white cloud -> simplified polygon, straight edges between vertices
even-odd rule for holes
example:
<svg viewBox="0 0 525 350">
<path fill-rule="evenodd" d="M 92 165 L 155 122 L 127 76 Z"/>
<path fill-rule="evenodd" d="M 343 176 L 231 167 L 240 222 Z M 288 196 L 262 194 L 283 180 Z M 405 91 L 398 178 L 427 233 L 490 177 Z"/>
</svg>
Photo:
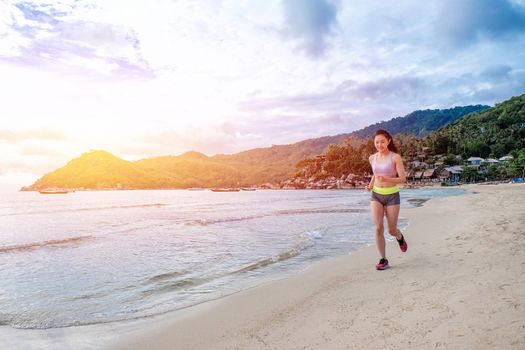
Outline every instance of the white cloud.
<svg viewBox="0 0 525 350">
<path fill-rule="evenodd" d="M 97 0 L 23 2 L 11 0 L 0 2 L 0 125 L 6 130 L 53 129 L 67 137 L 62 142 L 61 163 L 90 149 L 105 149 L 134 157 L 181 153 L 191 149 L 209 154 L 235 152 L 250 148 L 297 141 L 303 138 L 346 132 L 420 108 L 448 107 L 460 104 L 494 103 L 523 92 L 525 37 L 520 23 L 509 26 L 499 35 L 494 23 L 482 30 L 466 26 L 461 32 L 467 45 L 450 45 L 443 16 L 451 2 L 431 2 L 407 0 L 385 0 L 380 2 L 337 0 L 280 1 L 200 1 L 140 0 L 129 2 Z M 38 147 L 50 151 L 61 151 L 51 142 L 49 147 L 25 144 L 24 149 L 17 148 L 17 155 L 29 163 Z M 520 19 L 507 1 L 498 0 L 498 8 L 507 18 Z M 464 14 L 455 14 L 447 28 L 453 30 Z M 48 164 L 56 164 L 54 156 L 48 154 Z M 523 0 L 513 0 L 514 5 L 523 6 Z M 320 15 L 311 9 L 325 9 Z M 492 35 L 477 35 L 491 30 Z"/>
<path fill-rule="evenodd" d="M 247 133 L 242 133 L 236 125 L 232 121 L 227 121 L 223 123 L 211 125 L 207 128 L 197 127 L 189 127 L 182 129 L 173 129 L 169 128 L 161 131 L 154 131 L 138 134 L 131 136 L 125 144 L 108 146 L 108 149 L 112 150 L 126 159 L 134 160 L 146 157 L 166 155 L 178 155 L 186 152 L 189 150 L 197 150 L 210 156 L 220 153 L 235 153 L 250 148 L 265 146 L 265 141 L 261 136 Z"/>
</svg>

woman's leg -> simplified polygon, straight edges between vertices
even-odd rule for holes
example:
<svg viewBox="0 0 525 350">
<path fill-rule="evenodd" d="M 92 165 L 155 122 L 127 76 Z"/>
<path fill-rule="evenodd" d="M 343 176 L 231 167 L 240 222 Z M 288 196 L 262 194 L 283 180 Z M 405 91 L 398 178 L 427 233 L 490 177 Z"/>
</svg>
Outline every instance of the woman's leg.
<svg viewBox="0 0 525 350">
<path fill-rule="evenodd" d="M 382 258 L 386 258 L 385 253 L 384 223 L 383 225 L 384 208 L 382 204 L 377 201 L 371 201 L 371 208 L 372 218 L 374 222 L 375 228 L 375 239 L 377 248 Z"/>
<path fill-rule="evenodd" d="M 400 210 L 400 205 L 391 205 L 385 207 L 389 232 L 390 235 L 394 236 L 398 240 L 402 239 L 401 238 L 401 233 L 399 229 L 397 227 L 398 218 Z"/>
</svg>

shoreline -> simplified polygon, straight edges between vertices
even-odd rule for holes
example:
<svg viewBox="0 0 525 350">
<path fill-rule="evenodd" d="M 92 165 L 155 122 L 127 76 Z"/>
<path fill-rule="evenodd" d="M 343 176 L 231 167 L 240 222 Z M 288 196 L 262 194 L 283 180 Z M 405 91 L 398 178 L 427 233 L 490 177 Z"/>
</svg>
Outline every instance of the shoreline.
<svg viewBox="0 0 525 350">
<path fill-rule="evenodd" d="M 79 192 L 93 192 L 116 191 L 160 191 L 164 190 L 171 191 L 209 191 L 217 187 L 202 187 L 164 188 L 67 188 L 57 187 L 56 189 L 67 191 L 70 193 Z M 338 187 L 331 187 L 327 185 L 324 187 L 305 187 L 305 188 L 280 186 L 276 184 L 272 184 L 272 187 L 263 187 L 259 186 L 251 187 L 230 187 L 233 188 L 238 188 L 241 193 L 243 188 L 252 188 L 259 191 L 272 190 L 296 190 L 300 191 L 309 190 L 365 190 L 365 185 Z M 442 186 L 440 182 L 412 183 L 409 182 L 401 187 L 403 189 L 437 188 L 461 188 L 461 186 L 467 186 L 473 184 L 465 184 L 449 186 Z M 41 189 L 28 189 L 24 187 L 12 192 L 39 192 L 48 190 L 47 188 Z M 484 184 L 504 184 L 509 182 L 506 180 L 495 183 L 494 181 L 481 182 L 475 183 L 475 185 Z"/>
<path fill-rule="evenodd" d="M 69 348 L 142 349 L 172 349 L 175 343 L 187 349 L 264 348 L 362 348 L 364 344 L 372 344 L 376 347 L 402 348 L 428 346 L 421 339 L 394 343 L 370 343 L 374 337 L 374 324 L 371 319 L 381 322 L 380 314 L 390 310 L 388 302 L 397 303 L 390 294 L 382 295 L 377 291 L 392 285 L 408 290 L 431 287 L 431 283 L 426 280 L 425 266 L 413 266 L 414 259 L 425 259 L 419 248 L 440 243 L 436 236 L 423 236 L 417 234 L 429 214 L 436 210 L 447 211 L 459 215 L 458 211 L 450 209 L 454 201 L 467 202 L 484 192 L 502 192 L 508 192 L 510 188 L 519 190 L 523 201 L 525 186 L 516 184 L 491 186 L 468 185 L 462 188 L 469 190 L 466 195 L 431 199 L 424 206 L 401 210 L 401 217 L 409 219 L 409 225 L 405 233 L 409 244 L 409 252 L 403 256 L 392 242 L 387 242 L 387 254 L 392 266 L 388 271 L 375 271 L 374 266 L 377 254 L 375 246 L 363 247 L 346 255 L 324 259 L 311 265 L 298 274 L 280 279 L 263 282 L 256 286 L 222 297 L 161 315 L 143 319 L 98 325 L 45 330 L 25 330 L 0 328 L 0 339 L 5 338 L 6 344 L 23 349 L 46 347 L 56 349 Z M 410 306 L 410 300 L 401 297 L 402 312 L 417 312 L 417 307 Z M 395 324 L 412 322 L 401 317 L 386 317 Z M 450 223 L 435 215 L 430 220 L 448 227 Z M 516 311 L 523 310 L 524 299 L 520 299 Z M 25 338 L 26 345 L 17 344 L 16 339 Z M 444 309 L 441 302 L 437 308 L 439 316 Z M 366 334 L 367 343 L 356 342 Z M 382 333 L 393 330 L 388 326 Z M 395 333 L 384 339 L 393 339 Z M 366 318 L 358 313 L 362 309 Z M 518 325 L 525 327 L 523 319 Z M 442 295 L 433 295 L 441 300 Z M 446 251 L 437 255 L 446 255 Z M 445 337 L 443 344 L 448 344 Z"/>
</svg>

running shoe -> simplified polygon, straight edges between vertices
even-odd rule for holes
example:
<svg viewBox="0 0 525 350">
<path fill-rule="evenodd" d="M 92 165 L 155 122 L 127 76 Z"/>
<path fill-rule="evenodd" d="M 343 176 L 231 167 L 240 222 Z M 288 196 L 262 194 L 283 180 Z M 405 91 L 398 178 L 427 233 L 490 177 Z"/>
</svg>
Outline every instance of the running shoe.
<svg viewBox="0 0 525 350">
<path fill-rule="evenodd" d="M 379 270 L 383 270 L 387 268 L 388 268 L 388 260 L 383 258 L 382 258 L 376 266 L 376 269 Z"/>
<path fill-rule="evenodd" d="M 401 240 L 398 240 L 396 239 L 400 247 L 400 249 L 402 252 L 406 252 L 408 247 L 405 239 L 404 238 L 404 237 L 401 233 Z"/>
</svg>

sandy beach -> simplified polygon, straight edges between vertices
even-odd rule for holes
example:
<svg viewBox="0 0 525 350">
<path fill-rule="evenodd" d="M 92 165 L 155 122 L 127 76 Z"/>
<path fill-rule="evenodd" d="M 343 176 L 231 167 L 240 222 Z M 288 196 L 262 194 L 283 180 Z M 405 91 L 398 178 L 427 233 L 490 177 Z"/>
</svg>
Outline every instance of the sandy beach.
<svg viewBox="0 0 525 350">
<path fill-rule="evenodd" d="M 410 225 L 405 234 L 409 243 L 409 252 L 402 254 L 394 241 L 387 245 L 387 254 L 392 266 L 387 271 L 377 271 L 373 268 L 378 256 L 374 247 L 368 247 L 353 254 L 332 259 L 315 265 L 295 277 L 269 283 L 211 302 L 200 305 L 170 318 L 154 322 L 119 339 L 110 349 L 408 349 L 522 349 L 525 344 L 525 185 L 468 185 L 469 195 L 433 199 L 422 207 L 402 211 L 401 215 L 410 219 Z"/>
<path fill-rule="evenodd" d="M 293 277 L 267 283 L 226 297 L 168 314 L 139 321 L 42 331 L 12 330 L 2 333 L 0 341 L 15 349 L 51 348 L 56 349 L 229 349 L 524 349 L 525 343 L 525 185 L 521 184 L 467 185 L 468 194 L 454 197 L 434 198 L 420 207 L 401 211 L 401 216 L 409 219 L 409 227 L 404 233 L 409 245 L 408 253 L 401 253 L 396 242 L 387 243 L 387 253 L 391 266 L 387 271 L 375 271 L 378 255 L 374 245 L 353 253 L 314 264 L 305 271 Z"/>
</svg>

